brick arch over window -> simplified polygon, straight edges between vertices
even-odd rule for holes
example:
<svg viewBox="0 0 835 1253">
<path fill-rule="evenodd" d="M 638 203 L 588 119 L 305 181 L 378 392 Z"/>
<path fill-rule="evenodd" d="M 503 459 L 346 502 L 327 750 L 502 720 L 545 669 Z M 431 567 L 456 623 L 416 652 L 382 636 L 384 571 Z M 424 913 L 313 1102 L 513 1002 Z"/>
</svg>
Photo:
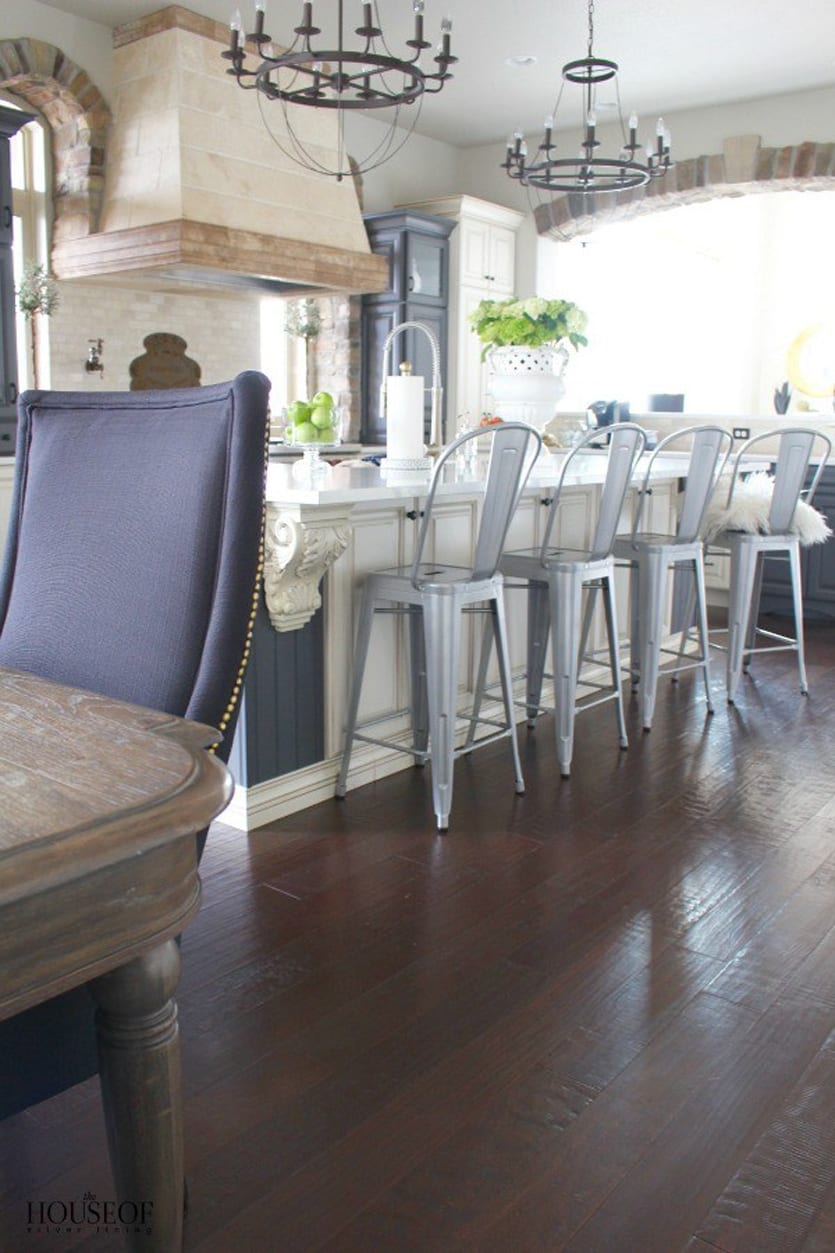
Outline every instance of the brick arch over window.
<svg viewBox="0 0 835 1253">
<path fill-rule="evenodd" d="M 679 161 L 665 176 L 634 192 L 616 196 L 585 197 L 578 195 L 562 195 L 535 210 L 538 233 L 563 240 L 587 233 L 605 223 L 625 220 L 661 210 L 721 197 L 784 190 L 835 189 L 835 143 L 808 142 L 781 148 L 762 148 L 759 136 L 744 136 L 725 140 L 722 153 Z"/>
<path fill-rule="evenodd" d="M 53 164 L 53 199 L 54 211 L 53 242 L 89 235 L 97 230 L 102 199 L 106 134 L 111 114 L 103 97 L 84 71 L 55 46 L 35 39 L 0 40 L 0 88 L 12 93 L 39 111 L 50 127 Z"/>
</svg>

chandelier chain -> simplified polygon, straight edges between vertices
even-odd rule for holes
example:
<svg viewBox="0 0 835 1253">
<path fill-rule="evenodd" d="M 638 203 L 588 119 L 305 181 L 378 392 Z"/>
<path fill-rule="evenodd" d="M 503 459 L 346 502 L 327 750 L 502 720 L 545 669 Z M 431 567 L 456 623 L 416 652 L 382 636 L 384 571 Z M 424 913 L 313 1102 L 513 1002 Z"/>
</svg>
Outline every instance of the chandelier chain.
<svg viewBox="0 0 835 1253">
<path fill-rule="evenodd" d="M 566 62 L 562 68 L 562 80 L 555 107 L 545 121 L 544 136 L 530 159 L 524 135 L 518 130 L 510 138 L 502 168 L 525 188 L 554 193 L 589 195 L 600 193 L 622 193 L 646 186 L 649 181 L 663 176 L 672 167 L 669 132 L 660 117 L 657 122 L 655 147 L 647 147 L 645 156 L 638 134 L 638 119 L 634 113 L 629 117 L 628 134 L 623 120 L 617 62 L 595 55 L 593 49 L 595 0 L 587 0 L 588 40 L 586 57 Z M 554 134 L 557 127 L 556 116 L 566 84 L 581 87 L 582 132 L 579 155 L 560 156 Z M 598 88 L 607 83 L 615 98 L 600 105 L 616 108 L 622 144 L 619 152 L 611 156 L 600 155 L 601 142 L 597 134 Z"/>
</svg>

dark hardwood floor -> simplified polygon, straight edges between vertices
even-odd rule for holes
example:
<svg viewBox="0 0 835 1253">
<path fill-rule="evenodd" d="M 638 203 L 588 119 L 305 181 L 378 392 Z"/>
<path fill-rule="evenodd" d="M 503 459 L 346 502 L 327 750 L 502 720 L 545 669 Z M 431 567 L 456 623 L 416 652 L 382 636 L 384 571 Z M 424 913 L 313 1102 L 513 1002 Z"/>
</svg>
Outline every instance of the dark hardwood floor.
<svg viewBox="0 0 835 1253">
<path fill-rule="evenodd" d="M 522 739 L 528 794 L 516 798 L 506 742 L 458 763 L 450 833 L 434 833 L 427 772 L 409 771 L 246 836 L 217 825 L 204 856 L 205 907 L 184 938 L 180 1005 L 187 1095 L 188 1253 L 403 1253 L 463 1249 L 500 1253 L 564 1249 L 577 1253 L 833 1253 L 835 1244 L 835 625 L 808 628 L 810 698 L 799 696 L 793 657 L 758 660 L 735 708 L 725 704 L 720 659 L 715 662 L 716 715 L 708 719 L 695 676 L 661 687 L 654 730 L 642 736 L 634 706 L 630 711 L 631 749 L 619 753 L 611 705 L 581 716 L 572 779 L 557 777 L 550 720 Z M 112 1195 L 95 1082 L 0 1124 L 0 1246 L 4 1251 L 119 1248 L 114 1236 L 26 1231 L 27 1200 Z"/>
</svg>

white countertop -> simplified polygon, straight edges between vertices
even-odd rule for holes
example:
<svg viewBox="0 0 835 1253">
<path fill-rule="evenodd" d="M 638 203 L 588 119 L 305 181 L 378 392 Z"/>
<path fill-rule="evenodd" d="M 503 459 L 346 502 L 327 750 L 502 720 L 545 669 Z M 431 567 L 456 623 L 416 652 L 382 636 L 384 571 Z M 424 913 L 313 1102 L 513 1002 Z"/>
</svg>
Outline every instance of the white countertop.
<svg viewBox="0 0 835 1253">
<path fill-rule="evenodd" d="M 267 479 L 267 501 L 277 505 L 316 506 L 369 504 L 425 496 L 429 488 L 430 473 L 395 471 L 386 473 L 372 463 L 355 461 L 344 465 L 322 465 L 314 482 L 306 473 L 303 463 L 286 464 L 270 462 Z M 602 484 L 605 476 L 607 449 L 587 451 L 575 458 L 564 485 L 574 487 Z M 471 477 L 458 465 L 448 465 L 438 491 L 439 496 L 465 496 L 483 493 L 485 485 L 483 476 L 486 462 L 483 458 L 478 466 L 482 477 Z M 558 451 L 540 456 L 529 477 L 526 490 L 531 491 L 555 485 L 568 452 Z M 663 480 L 678 477 L 686 472 L 688 454 L 671 452 L 660 454 L 653 467 L 653 480 Z M 638 463 L 635 477 L 641 479 L 650 456 L 645 453 Z"/>
</svg>

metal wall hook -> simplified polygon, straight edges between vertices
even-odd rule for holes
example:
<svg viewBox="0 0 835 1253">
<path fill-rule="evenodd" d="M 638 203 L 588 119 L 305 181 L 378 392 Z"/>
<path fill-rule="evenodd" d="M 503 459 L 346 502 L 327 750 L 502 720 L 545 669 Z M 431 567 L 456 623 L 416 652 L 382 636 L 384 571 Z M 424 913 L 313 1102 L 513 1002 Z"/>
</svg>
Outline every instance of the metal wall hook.
<svg viewBox="0 0 835 1253">
<path fill-rule="evenodd" d="M 98 372 L 102 377 L 104 369 L 102 358 L 103 346 L 103 340 L 99 338 L 97 339 L 90 339 L 88 353 L 85 363 L 85 371 L 89 373 L 92 372 Z"/>
</svg>

